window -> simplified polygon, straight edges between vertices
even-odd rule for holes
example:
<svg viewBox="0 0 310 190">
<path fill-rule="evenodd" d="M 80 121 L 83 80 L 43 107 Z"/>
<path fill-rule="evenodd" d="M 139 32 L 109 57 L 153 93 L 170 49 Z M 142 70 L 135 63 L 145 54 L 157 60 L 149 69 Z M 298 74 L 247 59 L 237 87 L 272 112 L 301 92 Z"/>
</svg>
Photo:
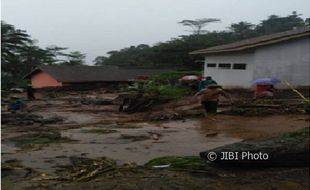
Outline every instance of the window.
<svg viewBox="0 0 310 190">
<path fill-rule="evenodd" d="M 246 70 L 246 64 L 242 63 L 236 63 L 233 65 L 233 69 L 240 70 Z"/>
<path fill-rule="evenodd" d="M 209 68 L 215 68 L 216 67 L 216 63 L 208 63 L 207 66 Z"/>
<path fill-rule="evenodd" d="M 231 64 L 225 63 L 220 63 L 218 67 L 220 68 L 218 69 L 231 69 Z"/>
</svg>

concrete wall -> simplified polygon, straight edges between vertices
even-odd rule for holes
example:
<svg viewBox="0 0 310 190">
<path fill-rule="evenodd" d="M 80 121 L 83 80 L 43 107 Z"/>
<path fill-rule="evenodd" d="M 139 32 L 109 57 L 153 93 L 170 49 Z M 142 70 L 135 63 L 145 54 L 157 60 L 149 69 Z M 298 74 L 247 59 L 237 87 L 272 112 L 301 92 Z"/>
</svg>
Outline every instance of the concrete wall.
<svg viewBox="0 0 310 190">
<path fill-rule="evenodd" d="M 254 78 L 265 77 L 274 77 L 279 79 L 282 81 L 287 81 L 295 86 L 310 86 L 310 40 L 309 36 L 304 38 L 298 39 L 272 45 L 264 47 L 257 48 L 255 52 L 254 58 L 255 70 L 254 74 Z"/>
<path fill-rule="evenodd" d="M 251 87 L 251 81 L 257 78 L 264 77 L 274 77 L 279 79 L 284 82 L 287 81 L 294 86 L 310 86 L 310 42 L 309 37 L 305 37 L 299 39 L 287 41 L 272 45 L 264 46 L 257 48 L 251 54 L 251 52 L 231 54 L 207 55 L 205 58 L 204 76 L 211 76 L 220 84 L 226 87 L 238 87 L 247 88 Z M 208 63 L 247 63 L 247 70 L 239 70 L 227 69 L 227 70 L 216 68 L 207 68 Z M 280 84 L 279 87 L 287 87 L 283 84 Z"/>
<path fill-rule="evenodd" d="M 62 85 L 62 83 L 55 80 L 52 76 L 45 72 L 40 72 L 36 74 L 31 78 L 32 86 L 33 88 L 37 88 L 52 87 L 61 87 Z"/>
<path fill-rule="evenodd" d="M 226 87 L 239 88 L 247 88 L 251 86 L 251 82 L 253 79 L 253 72 L 254 66 L 252 62 L 253 62 L 253 53 L 248 52 L 250 53 L 239 54 L 235 54 L 210 56 L 205 57 L 204 74 L 204 76 L 210 76 L 216 81 L 220 84 Z M 229 63 L 233 65 L 235 63 L 245 63 L 246 65 L 246 70 L 225 69 L 222 69 L 218 68 L 218 63 Z M 208 68 L 207 65 L 209 63 L 216 63 L 217 67 L 215 68 Z"/>
</svg>

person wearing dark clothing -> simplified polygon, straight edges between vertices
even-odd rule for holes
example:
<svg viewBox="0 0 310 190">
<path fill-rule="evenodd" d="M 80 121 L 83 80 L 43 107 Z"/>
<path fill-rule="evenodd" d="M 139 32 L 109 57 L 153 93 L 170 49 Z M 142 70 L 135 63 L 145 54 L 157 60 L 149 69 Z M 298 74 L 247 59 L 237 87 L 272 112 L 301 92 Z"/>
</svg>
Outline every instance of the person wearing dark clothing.
<svg viewBox="0 0 310 190">
<path fill-rule="evenodd" d="M 27 96 L 28 100 L 35 100 L 34 91 L 32 87 L 32 86 L 29 85 L 27 88 Z"/>
<path fill-rule="evenodd" d="M 199 91 L 207 87 L 208 85 L 212 84 L 216 84 L 218 83 L 211 78 L 213 77 L 208 76 L 204 79 L 206 80 L 201 80 L 199 84 L 199 88 L 198 86 Z"/>
</svg>

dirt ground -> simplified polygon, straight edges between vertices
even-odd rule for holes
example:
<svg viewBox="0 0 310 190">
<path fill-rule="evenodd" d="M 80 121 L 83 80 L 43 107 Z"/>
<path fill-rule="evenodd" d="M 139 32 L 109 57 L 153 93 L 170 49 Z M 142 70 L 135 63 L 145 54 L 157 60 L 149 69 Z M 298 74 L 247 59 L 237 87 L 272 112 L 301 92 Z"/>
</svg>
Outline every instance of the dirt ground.
<svg viewBox="0 0 310 190">
<path fill-rule="evenodd" d="M 227 110 L 232 111 L 232 107 L 224 102 L 218 110 L 224 113 L 206 118 L 202 116 L 203 111 L 200 105 L 190 97 L 179 100 L 173 100 L 161 105 L 156 105 L 147 111 L 129 114 L 118 112 L 119 102 L 116 101 L 118 94 L 83 94 L 85 95 L 68 94 L 51 98 L 42 97 L 38 100 L 27 102 L 27 108 L 21 112 L 13 114 L 2 110 L 2 132 L 1 136 L 2 148 L 1 156 L 2 170 L 2 189 L 9 189 L 171 189 L 293 189 L 309 189 L 309 168 L 284 168 L 244 169 L 210 168 L 210 171 L 197 171 L 193 172 L 178 170 L 149 168 L 143 165 L 152 159 L 164 156 L 199 156 L 199 152 L 242 141 L 246 139 L 255 139 L 298 130 L 309 126 L 309 117 L 296 102 L 300 101 L 296 97 L 257 103 L 249 108 L 245 102 L 250 102 L 249 99 L 242 100 L 235 98 L 239 109 L 246 109 L 247 113 L 254 111 L 251 116 L 239 114 L 226 114 Z M 88 181 L 67 181 L 59 180 L 59 170 L 64 166 L 70 165 L 72 158 L 89 159 L 97 159 L 102 157 L 107 157 L 115 162 L 113 173 L 105 172 Z M 260 115 L 260 110 L 269 110 L 268 114 Z M 98 103 L 97 99 L 105 101 Z"/>
</svg>

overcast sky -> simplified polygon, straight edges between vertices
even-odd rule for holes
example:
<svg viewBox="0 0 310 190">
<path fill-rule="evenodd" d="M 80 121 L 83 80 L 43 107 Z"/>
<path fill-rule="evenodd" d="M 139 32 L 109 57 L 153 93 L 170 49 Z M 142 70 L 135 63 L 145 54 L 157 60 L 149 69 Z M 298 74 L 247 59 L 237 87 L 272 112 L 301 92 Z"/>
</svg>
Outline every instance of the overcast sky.
<svg viewBox="0 0 310 190">
<path fill-rule="evenodd" d="M 180 35 L 188 34 L 185 27 L 176 23 L 184 19 L 211 18 L 219 18 L 223 22 L 210 24 L 207 28 L 209 30 L 219 30 L 226 29 L 231 23 L 235 23 L 241 21 L 247 21 L 256 24 L 261 20 L 266 19 L 268 15 L 275 14 L 281 16 L 287 16 L 293 11 L 303 14 L 304 18 L 310 17 L 310 0 L 2 0 L 1 12 L 2 20 L 14 25 L 18 28 L 26 30 L 33 38 L 38 40 L 41 47 L 45 47 L 49 45 L 55 45 L 70 48 L 71 51 L 80 51 L 87 54 L 87 63 L 92 65 L 92 61 L 96 56 L 105 55 L 107 51 L 116 50 L 132 45 L 145 44 L 153 45 L 158 42 L 165 41 Z"/>
</svg>

